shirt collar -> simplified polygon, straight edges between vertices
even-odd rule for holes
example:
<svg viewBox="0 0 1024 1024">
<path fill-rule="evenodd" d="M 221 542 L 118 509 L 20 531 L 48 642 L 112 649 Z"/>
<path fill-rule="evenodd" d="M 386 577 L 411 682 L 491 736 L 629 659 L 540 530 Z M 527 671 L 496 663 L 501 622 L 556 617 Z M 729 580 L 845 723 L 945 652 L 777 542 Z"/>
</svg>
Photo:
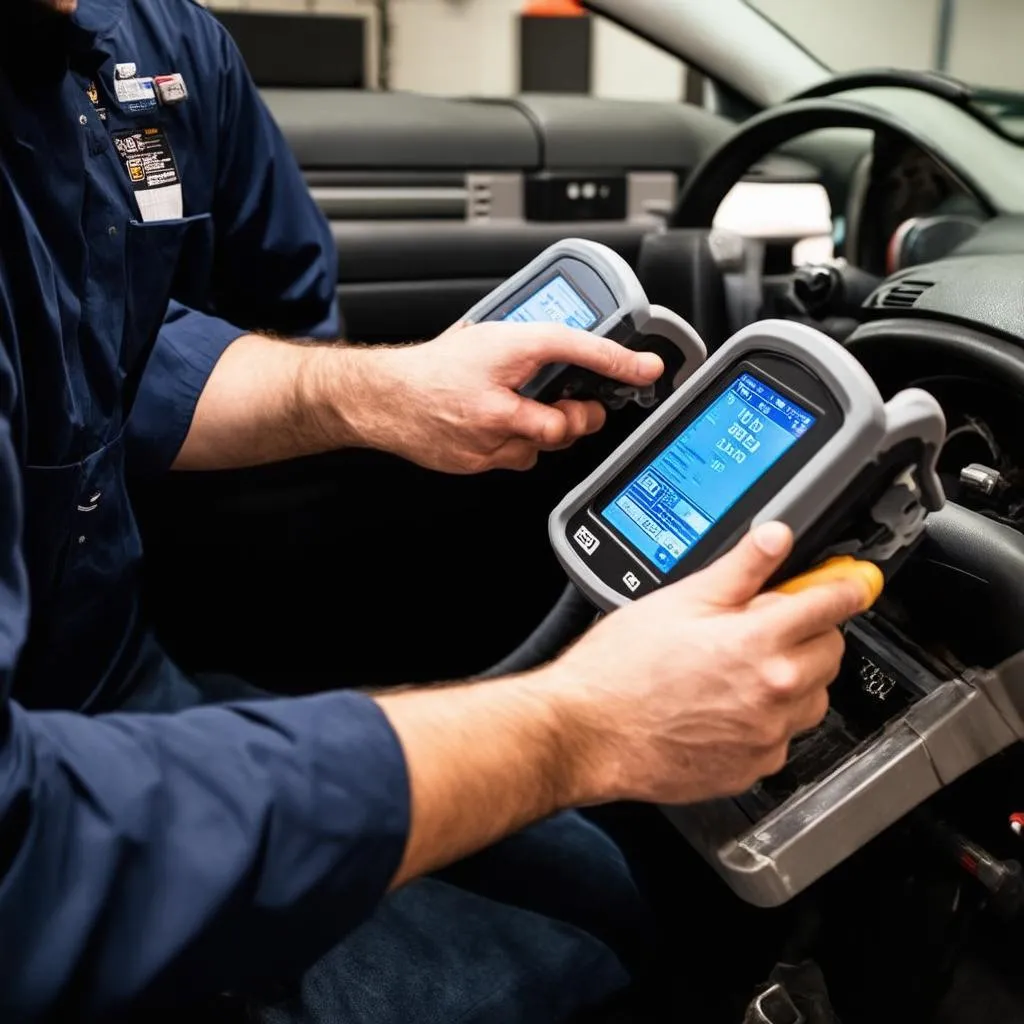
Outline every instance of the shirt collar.
<svg viewBox="0 0 1024 1024">
<path fill-rule="evenodd" d="M 0 0 L 0 71 L 8 72 L 12 78 L 27 79 L 46 78 L 66 72 L 68 58 L 72 53 L 87 54 L 100 45 L 99 40 L 111 34 L 123 17 L 127 0 L 80 0 L 78 8 L 71 17 L 58 15 L 36 0 Z"/>
<path fill-rule="evenodd" d="M 87 34 L 95 36 L 102 35 L 110 31 L 122 17 L 126 4 L 126 0 L 79 0 L 78 8 L 73 17 L 73 21 L 77 28 Z"/>
</svg>

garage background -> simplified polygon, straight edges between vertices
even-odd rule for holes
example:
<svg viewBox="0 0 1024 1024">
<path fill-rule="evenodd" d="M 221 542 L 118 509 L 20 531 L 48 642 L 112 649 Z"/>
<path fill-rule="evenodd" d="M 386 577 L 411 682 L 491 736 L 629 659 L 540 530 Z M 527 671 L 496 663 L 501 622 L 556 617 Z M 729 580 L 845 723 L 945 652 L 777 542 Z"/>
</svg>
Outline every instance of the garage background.
<svg viewBox="0 0 1024 1024">
<path fill-rule="evenodd" d="M 885 65 L 944 69 L 961 78 L 995 87 L 1024 89 L 1024 63 L 1020 59 L 1020 40 L 1024 38 L 1024 3 L 1015 0 L 769 0 L 753 0 L 755 5 L 838 71 Z M 376 87 L 384 77 L 389 88 L 446 95 L 510 95 L 520 90 L 519 20 L 524 0 L 208 0 L 213 10 L 356 16 L 364 23 L 366 85 Z M 685 96 L 686 73 L 680 62 L 633 38 L 596 16 L 592 20 L 590 93 L 607 98 L 669 100 Z M 381 33 L 381 11 L 387 11 L 387 32 Z"/>
</svg>

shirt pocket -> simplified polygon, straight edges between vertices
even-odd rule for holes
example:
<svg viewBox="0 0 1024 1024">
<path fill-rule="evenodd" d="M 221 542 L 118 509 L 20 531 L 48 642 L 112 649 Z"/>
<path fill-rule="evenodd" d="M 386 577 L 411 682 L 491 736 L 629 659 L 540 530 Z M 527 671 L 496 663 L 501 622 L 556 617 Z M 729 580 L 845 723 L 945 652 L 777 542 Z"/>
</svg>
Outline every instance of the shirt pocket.
<svg viewBox="0 0 1024 1024">
<path fill-rule="evenodd" d="M 188 303 L 203 294 L 198 282 L 208 278 L 210 270 L 208 254 L 212 248 L 212 220 L 209 212 L 175 220 L 145 222 L 131 220 L 127 227 L 125 255 L 126 313 L 121 362 L 131 385 L 132 376 L 140 375 L 162 324 L 172 296 Z"/>
<path fill-rule="evenodd" d="M 125 484 L 123 440 L 120 436 L 79 463 L 57 466 L 27 466 L 23 472 L 26 503 L 25 557 L 30 580 L 31 618 L 28 642 L 20 662 L 16 687 L 30 706 L 84 708 L 107 681 L 133 636 L 138 609 L 142 546 Z"/>
</svg>

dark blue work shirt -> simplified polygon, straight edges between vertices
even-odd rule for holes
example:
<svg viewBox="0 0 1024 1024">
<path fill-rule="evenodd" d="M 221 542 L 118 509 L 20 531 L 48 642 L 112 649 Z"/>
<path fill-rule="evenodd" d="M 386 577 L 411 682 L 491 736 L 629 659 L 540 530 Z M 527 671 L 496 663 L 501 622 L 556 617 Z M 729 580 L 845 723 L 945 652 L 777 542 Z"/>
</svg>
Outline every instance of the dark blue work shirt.
<svg viewBox="0 0 1024 1024">
<path fill-rule="evenodd" d="M 123 486 L 125 471 L 139 475 L 167 470 L 185 438 L 199 393 L 220 354 L 247 328 L 270 328 L 283 334 L 337 332 L 336 253 L 328 227 L 309 196 L 288 147 L 266 111 L 231 40 L 208 13 L 183 0 L 84 0 L 77 22 L 56 39 L 29 0 L 7 0 L 0 97 L 5 125 L 5 161 L 24 210 L 12 210 L 13 219 L 35 226 L 39 250 L 19 259 L 18 331 L 32 336 L 31 350 L 17 338 L 19 395 L 13 427 L 23 462 L 28 508 L 26 554 L 33 592 L 32 634 L 17 684 L 17 696 L 33 707 L 111 707 L 131 681 L 145 633 L 136 620 L 140 549 Z M 158 191 L 132 182 L 132 151 L 148 138 L 157 139 L 157 157 L 170 163 L 180 196 L 176 218 L 143 221 L 139 204 Z M 119 101 L 117 87 L 174 72 L 182 76 L 188 99 L 171 105 Z M 125 64 L 139 76 L 127 82 L 114 77 Z"/>
<path fill-rule="evenodd" d="M 408 787 L 401 747 L 376 703 L 355 693 L 155 716 L 74 713 L 113 709 L 163 658 L 139 613 L 141 545 L 127 490 L 128 477 L 167 471 L 185 438 L 200 393 L 221 353 L 248 328 L 330 335 L 338 330 L 333 244 L 285 144 L 262 105 L 229 38 L 210 15 L 188 0 L 83 0 L 74 22 L 47 14 L 32 0 L 0 3 L 0 1020 L 13 1021 L 97 1013 L 135 1002 L 216 990 L 311 959 L 367 913 L 384 892 L 400 860 L 408 825 Z M 188 100 L 156 106 L 144 79 L 180 73 Z"/>
</svg>

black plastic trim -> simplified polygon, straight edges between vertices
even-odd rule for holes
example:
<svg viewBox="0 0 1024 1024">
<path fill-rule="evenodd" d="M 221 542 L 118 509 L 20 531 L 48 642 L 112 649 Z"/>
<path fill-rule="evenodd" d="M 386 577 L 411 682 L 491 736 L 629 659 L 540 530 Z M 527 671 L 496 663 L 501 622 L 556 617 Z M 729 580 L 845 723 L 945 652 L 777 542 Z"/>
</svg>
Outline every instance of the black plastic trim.
<svg viewBox="0 0 1024 1024">
<path fill-rule="evenodd" d="M 355 343 L 400 344 L 436 337 L 505 280 L 504 276 L 500 278 L 388 281 L 344 284 L 337 289 L 345 320 L 347 340 Z"/>
<path fill-rule="evenodd" d="M 340 169 L 314 169 L 304 170 L 303 175 L 308 187 L 329 187 L 333 186 L 385 188 L 425 187 L 444 188 L 464 187 L 466 183 L 465 173 L 461 171 L 419 171 L 413 170 L 397 171 L 349 170 Z"/>
<path fill-rule="evenodd" d="M 478 225 L 449 221 L 334 221 L 331 225 L 339 255 L 339 280 L 344 283 L 489 278 L 502 280 L 531 261 L 547 247 L 569 236 L 585 237 L 609 246 L 635 267 L 644 234 L 649 228 L 643 224 L 607 222 L 565 224 L 513 222 Z"/>
</svg>

